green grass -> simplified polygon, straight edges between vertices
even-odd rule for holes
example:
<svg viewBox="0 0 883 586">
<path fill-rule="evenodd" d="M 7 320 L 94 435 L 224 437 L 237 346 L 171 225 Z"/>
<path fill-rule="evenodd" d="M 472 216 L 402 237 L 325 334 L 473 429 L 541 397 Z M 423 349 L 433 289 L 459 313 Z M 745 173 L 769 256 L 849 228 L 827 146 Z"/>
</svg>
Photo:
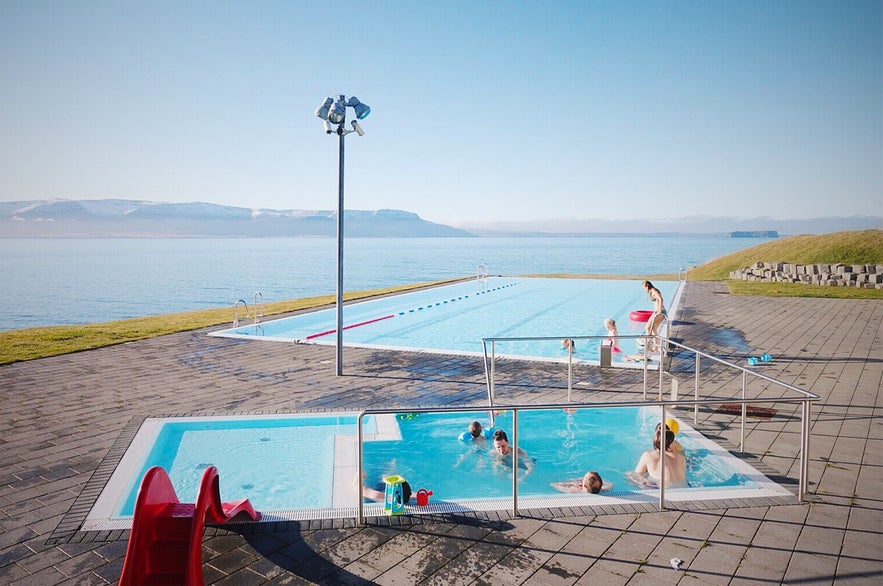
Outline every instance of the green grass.
<svg viewBox="0 0 883 586">
<path fill-rule="evenodd" d="M 812 285 L 806 285 L 798 283 L 771 283 L 753 282 L 738 280 L 725 280 L 730 293 L 736 295 L 743 295 L 785 297 L 820 298 L 861 299 L 883 299 L 883 289 L 872 289 L 853 287 L 843 287 Z"/>
<path fill-rule="evenodd" d="M 756 262 L 872 264 L 883 264 L 883 230 L 867 230 L 855 232 L 842 232 L 823 235 L 803 235 L 780 239 L 749 248 L 705 263 L 688 271 L 688 280 L 703 280 L 726 281 L 731 293 L 746 295 L 845 298 L 883 298 L 883 290 L 738 281 L 727 279 L 730 271 L 747 267 Z M 0 332 L 0 364 L 5 364 L 64 354 L 164 335 L 232 323 L 234 312 L 232 307 L 179 313 L 84 325 L 32 328 Z M 333 295 L 266 304 L 265 315 L 275 315 L 332 304 L 336 301 Z M 457 281 L 457 279 L 350 293 L 344 295 L 347 301 Z M 537 275 L 547 277 L 674 280 L 676 275 L 614 276 L 604 275 Z"/>
<path fill-rule="evenodd" d="M 820 235 L 800 235 L 775 240 L 748 248 L 707 262 L 688 271 L 688 280 L 727 280 L 731 271 L 745 268 L 756 262 L 781 262 L 799 264 L 839 263 L 844 264 L 883 264 L 883 230 L 867 230 L 863 231 L 841 232 Z"/>
<path fill-rule="evenodd" d="M 861 231 L 839 232 L 821 235 L 800 235 L 775 240 L 709 261 L 700 266 L 689 269 L 687 279 L 694 281 L 725 281 L 731 294 L 742 295 L 757 295 L 795 297 L 811 297 L 865 299 L 883 299 L 883 290 L 852 287 L 834 287 L 788 283 L 764 283 L 728 279 L 730 271 L 747 268 L 757 262 L 782 262 L 796 264 L 883 264 L 883 230 L 865 230 Z"/>
<path fill-rule="evenodd" d="M 172 333 L 195 330 L 215 326 L 232 324 L 235 310 L 231 307 L 169 314 L 83 325 L 30 328 L 0 332 L 0 365 L 63 354 L 145 339 Z M 265 316 L 275 315 L 332 304 L 336 301 L 334 294 L 265 304 Z M 347 293 L 343 296 L 346 301 L 410 290 L 459 280 L 458 279 Z"/>
</svg>

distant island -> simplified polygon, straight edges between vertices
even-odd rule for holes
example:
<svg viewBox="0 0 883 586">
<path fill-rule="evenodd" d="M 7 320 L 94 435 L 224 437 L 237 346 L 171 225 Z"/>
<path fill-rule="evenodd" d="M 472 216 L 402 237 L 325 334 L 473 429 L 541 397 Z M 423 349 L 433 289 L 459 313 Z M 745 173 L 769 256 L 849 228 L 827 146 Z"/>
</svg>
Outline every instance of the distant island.
<svg viewBox="0 0 883 586">
<path fill-rule="evenodd" d="M 757 231 L 735 231 L 729 232 L 728 237 L 733 238 L 779 238 L 778 230 L 759 230 Z"/>
<path fill-rule="evenodd" d="M 91 238 L 280 237 L 332 238 L 336 236 L 337 210 L 317 210 L 250 208 L 199 202 L 175 203 L 120 199 L 89 199 L 75 200 L 55 198 L 51 199 L 0 202 L 0 238 Z M 883 216 L 830 217 L 806 219 L 739 218 L 714 216 L 693 216 L 669 219 L 613 219 L 571 217 L 522 221 L 468 220 L 453 226 L 429 221 L 412 212 L 392 209 L 345 210 L 345 237 L 396 238 L 528 237 L 563 238 L 591 236 L 670 235 L 708 235 L 737 238 L 778 238 L 780 234 L 806 234 L 883 228 Z"/>
</svg>

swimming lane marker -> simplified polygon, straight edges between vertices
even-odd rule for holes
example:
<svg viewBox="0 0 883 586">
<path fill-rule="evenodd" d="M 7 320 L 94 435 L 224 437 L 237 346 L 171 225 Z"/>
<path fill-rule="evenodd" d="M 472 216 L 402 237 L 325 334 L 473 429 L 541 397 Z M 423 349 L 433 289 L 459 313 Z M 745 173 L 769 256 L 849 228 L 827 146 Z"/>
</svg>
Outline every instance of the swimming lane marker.
<svg viewBox="0 0 883 586">
<path fill-rule="evenodd" d="M 346 330 L 357 327 L 381 321 L 387 319 L 395 317 L 394 313 L 385 316 L 361 322 L 349 325 L 343 327 L 342 330 Z M 312 334 L 306 337 L 307 340 L 312 339 L 334 333 L 338 330 L 334 329 L 328 330 L 323 332 Z"/>
</svg>

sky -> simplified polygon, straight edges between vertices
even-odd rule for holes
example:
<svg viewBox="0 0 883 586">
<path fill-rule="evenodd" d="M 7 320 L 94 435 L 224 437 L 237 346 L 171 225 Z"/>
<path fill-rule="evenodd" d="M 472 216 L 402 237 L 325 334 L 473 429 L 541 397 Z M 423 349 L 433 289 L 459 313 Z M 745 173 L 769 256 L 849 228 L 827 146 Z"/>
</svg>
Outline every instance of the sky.
<svg viewBox="0 0 883 586">
<path fill-rule="evenodd" d="M 345 136 L 345 208 L 366 210 L 389 208 L 415 212 L 426 220 L 455 225 L 575 218 L 617 220 L 703 216 L 800 218 L 883 214 L 883 20 L 880 0 L 767 0 L 510 2 L 473 0 L 425 2 L 185 1 L 0 0 L 0 201 L 116 198 L 168 202 L 206 202 L 254 208 L 332 210 L 337 208 L 339 139 L 326 133 L 314 112 L 327 95 L 355 95 L 373 110 L 361 123 L 366 135 Z"/>
</svg>

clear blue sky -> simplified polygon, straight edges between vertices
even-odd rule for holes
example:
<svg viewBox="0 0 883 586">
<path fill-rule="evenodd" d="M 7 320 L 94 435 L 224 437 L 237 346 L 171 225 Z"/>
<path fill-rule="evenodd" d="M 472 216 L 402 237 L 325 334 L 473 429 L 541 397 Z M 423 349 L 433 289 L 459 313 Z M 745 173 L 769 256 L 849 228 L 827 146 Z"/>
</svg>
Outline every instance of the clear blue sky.
<svg viewBox="0 0 883 586">
<path fill-rule="evenodd" d="M 327 95 L 354 94 L 372 107 L 364 137 L 346 137 L 346 208 L 353 209 L 401 208 L 442 223 L 570 218 L 676 218 L 697 215 L 799 219 L 827 215 L 883 215 L 883 96 L 880 0 L 816 1 L 499 2 L 495 1 L 381 2 L 248 2 L 0 0 L 0 201 L 51 198 L 118 198 L 176 202 L 202 201 L 240 206 L 285 209 L 337 209 L 337 137 L 326 135 L 313 111 Z"/>
</svg>

